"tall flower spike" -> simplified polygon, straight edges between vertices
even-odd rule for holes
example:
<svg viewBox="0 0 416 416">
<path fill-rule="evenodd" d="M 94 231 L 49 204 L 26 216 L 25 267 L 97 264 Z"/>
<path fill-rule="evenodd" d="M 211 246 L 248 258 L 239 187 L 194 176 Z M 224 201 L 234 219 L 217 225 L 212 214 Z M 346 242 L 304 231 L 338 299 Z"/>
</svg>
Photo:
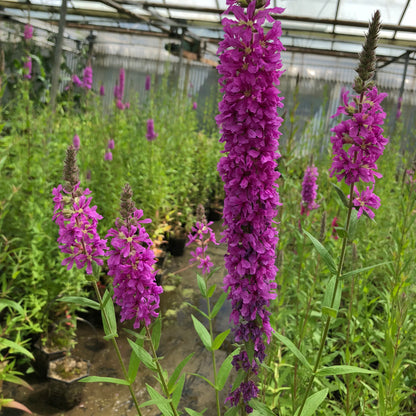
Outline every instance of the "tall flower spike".
<svg viewBox="0 0 416 416">
<path fill-rule="evenodd" d="M 354 90 L 359 94 L 349 98 L 347 90 L 342 94 L 343 105 L 339 107 L 334 117 L 344 114 L 348 117 L 330 130 L 336 134 L 330 138 L 333 146 L 333 159 L 330 171 L 330 177 L 335 176 L 339 182 L 345 180 L 346 184 L 351 186 L 361 181 L 375 183 L 375 178 L 383 177 L 377 170 L 377 162 L 389 140 L 383 136 L 383 125 L 386 114 L 380 104 L 388 94 L 378 92 L 377 88 L 370 82 L 375 66 L 375 52 L 377 38 L 380 27 L 380 15 L 378 10 L 373 17 L 362 53 L 360 55 L 360 63 L 357 70 L 358 76 L 355 80 Z M 359 205 L 368 208 L 359 210 L 358 215 L 365 211 L 373 218 L 374 214 L 370 208 L 378 209 L 377 196 L 366 191 L 359 198 Z"/>
<path fill-rule="evenodd" d="M 66 265 L 68 270 L 72 268 L 74 264 L 80 269 L 86 266 L 86 274 L 92 274 L 92 265 L 95 263 L 101 266 L 103 265 L 103 257 L 108 249 L 106 244 L 106 240 L 101 239 L 97 231 L 97 222 L 103 217 L 96 212 L 96 206 L 90 207 L 92 198 L 86 196 L 91 193 L 88 189 L 82 190 L 78 181 L 78 170 L 76 160 L 76 150 L 72 145 L 67 149 L 67 153 L 64 166 L 64 172 L 65 188 L 60 185 L 53 189 L 54 201 L 55 205 L 54 210 L 53 219 L 59 227 L 59 236 L 57 240 L 61 251 L 66 254 L 66 258 L 62 261 L 62 265 Z"/>
<path fill-rule="evenodd" d="M 307 167 L 305 171 L 304 177 L 302 185 L 302 190 L 301 215 L 305 214 L 308 215 L 310 211 L 319 208 L 319 204 L 316 203 L 317 191 L 318 186 L 317 185 L 318 169 L 313 165 Z"/>
<path fill-rule="evenodd" d="M 133 194 L 130 187 L 127 183 L 123 189 L 121 200 L 121 211 L 122 219 L 117 218 L 115 222 L 115 228 L 109 230 L 107 237 L 112 237 L 111 244 L 113 248 L 108 259 L 109 275 L 114 277 L 113 285 L 115 302 L 121 307 L 121 321 L 128 319 L 134 319 L 133 327 L 137 329 L 143 324 L 149 326 L 152 318 L 157 317 L 160 300 L 159 296 L 164 290 L 155 282 L 156 272 L 153 265 L 157 262 L 151 249 L 152 241 L 142 224 L 152 222 L 148 219 L 141 219 L 144 211 L 135 209 L 132 199 Z"/>
<path fill-rule="evenodd" d="M 220 82 L 223 98 L 219 105 L 220 114 L 216 118 L 222 134 L 220 141 L 225 143 L 224 151 L 226 155 L 219 161 L 218 170 L 224 182 L 225 199 L 224 204 L 224 229 L 222 242 L 228 242 L 228 251 L 225 258 L 225 263 L 228 273 L 224 280 L 224 290 L 228 291 L 232 306 L 231 319 L 235 325 L 234 335 L 237 342 L 254 351 L 254 359 L 250 358 L 245 349 L 234 357 L 233 362 L 235 369 L 243 368 L 247 374 L 245 380 L 227 399 L 233 406 L 240 405 L 248 412 L 253 411 L 248 404 L 250 399 L 257 396 L 257 388 L 250 376 L 257 373 L 258 365 L 265 357 L 265 339 L 269 341 L 271 334 L 269 304 L 276 296 L 275 276 L 277 271 L 275 264 L 275 251 L 279 236 L 273 224 L 279 202 L 276 182 L 279 176 L 277 168 L 279 130 L 282 120 L 277 114 L 276 108 L 283 106 L 278 88 L 281 66 L 280 52 L 284 49 L 279 39 L 281 32 L 281 23 L 272 17 L 270 13 L 283 13 L 282 8 L 268 8 L 270 0 L 243 2 L 227 0 L 228 8 L 224 14 L 232 13 L 237 20 L 223 17 L 224 39 L 219 45 L 220 63 L 217 68 L 221 75 Z M 266 33 L 263 27 L 266 20 L 273 25 Z"/>
</svg>

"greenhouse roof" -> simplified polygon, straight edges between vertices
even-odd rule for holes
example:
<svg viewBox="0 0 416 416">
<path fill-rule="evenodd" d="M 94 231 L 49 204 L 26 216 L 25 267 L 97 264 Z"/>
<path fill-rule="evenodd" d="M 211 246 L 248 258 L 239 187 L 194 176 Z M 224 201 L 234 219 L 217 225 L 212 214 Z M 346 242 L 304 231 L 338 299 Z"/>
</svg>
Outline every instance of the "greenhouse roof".
<svg viewBox="0 0 416 416">
<path fill-rule="evenodd" d="M 415 63 L 416 39 L 416 29 L 413 25 L 416 17 L 416 0 L 379 0 L 375 2 L 365 2 L 361 0 L 272 0 L 272 5 L 285 8 L 284 14 L 275 16 L 282 22 L 283 35 L 281 40 L 287 51 L 341 57 L 355 57 L 360 50 L 369 20 L 376 9 L 380 10 L 382 22 L 378 51 L 378 57 L 383 65 L 406 57 L 411 63 Z M 94 31 L 102 31 L 159 37 L 181 40 L 185 43 L 185 50 L 196 59 L 202 59 L 206 53 L 213 55 L 222 36 L 221 15 L 227 6 L 225 0 L 155 0 L 151 1 L 133 0 L 70 0 L 68 4 L 66 27 Z M 43 22 L 56 26 L 59 20 L 61 0 L 0 0 L 0 18 L 24 21 L 29 19 Z"/>
</svg>

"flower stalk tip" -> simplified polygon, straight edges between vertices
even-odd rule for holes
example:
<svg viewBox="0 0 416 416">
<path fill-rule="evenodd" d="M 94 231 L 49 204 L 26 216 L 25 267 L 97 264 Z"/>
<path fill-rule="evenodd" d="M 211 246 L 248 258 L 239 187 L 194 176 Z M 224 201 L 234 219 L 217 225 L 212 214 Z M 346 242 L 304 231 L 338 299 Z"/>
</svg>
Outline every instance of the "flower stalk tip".
<svg viewBox="0 0 416 416">
<path fill-rule="evenodd" d="M 359 94 L 363 93 L 367 89 L 373 86 L 372 80 L 376 67 L 376 56 L 375 52 L 381 26 L 380 19 L 380 13 L 378 9 L 374 14 L 370 23 L 368 32 L 366 36 L 362 51 L 359 55 L 359 64 L 356 70 L 358 75 L 355 79 L 354 84 L 354 90 Z"/>
</svg>

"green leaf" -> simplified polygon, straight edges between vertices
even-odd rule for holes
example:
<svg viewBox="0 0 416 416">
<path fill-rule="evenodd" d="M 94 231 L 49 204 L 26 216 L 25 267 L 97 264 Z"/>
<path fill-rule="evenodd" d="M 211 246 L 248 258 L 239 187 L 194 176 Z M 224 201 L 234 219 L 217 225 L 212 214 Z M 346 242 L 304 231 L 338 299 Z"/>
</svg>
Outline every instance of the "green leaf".
<svg viewBox="0 0 416 416">
<path fill-rule="evenodd" d="M 286 337 L 276 332 L 273 332 L 273 336 L 274 336 L 288 348 L 298 359 L 311 373 L 313 369 L 309 362 L 308 362 L 306 358 L 294 344 Z"/>
<path fill-rule="evenodd" d="M 161 335 L 161 329 L 162 323 L 160 318 L 157 318 L 154 322 L 151 328 L 151 337 L 154 347 L 156 351 L 159 347 Z"/>
<path fill-rule="evenodd" d="M 205 298 L 207 297 L 207 288 L 205 279 L 201 276 L 202 275 L 197 274 L 197 280 L 198 286 L 202 296 Z"/>
<path fill-rule="evenodd" d="M 16 376 L 16 375 L 8 373 L 2 375 L 3 380 L 8 382 L 20 385 L 25 387 L 29 389 L 29 390 L 33 390 L 33 389 L 26 381 L 21 378 Z"/>
<path fill-rule="evenodd" d="M 146 387 L 150 396 L 154 401 L 154 402 L 164 416 L 172 416 L 174 415 L 172 410 L 170 406 L 170 402 L 153 388 L 150 385 L 146 384 Z"/>
<path fill-rule="evenodd" d="M 328 388 L 326 388 L 322 390 L 315 393 L 308 397 L 305 403 L 304 407 L 300 416 L 312 416 L 320 405 L 325 399 L 328 393 Z M 298 410 L 295 414 L 295 416 L 298 416 Z"/>
<path fill-rule="evenodd" d="M 108 290 L 106 290 L 103 297 L 103 309 L 101 310 L 103 326 L 104 331 L 106 335 L 104 338 L 109 339 L 119 336 L 117 334 L 117 326 L 114 305 Z"/>
<path fill-rule="evenodd" d="M 157 368 L 156 364 L 154 363 L 152 358 L 150 354 L 141 346 L 135 343 L 130 339 L 128 339 L 128 341 L 133 351 L 148 369 L 155 371 Z"/>
<path fill-rule="evenodd" d="M 230 332 L 230 329 L 227 329 L 227 330 L 217 335 L 217 336 L 214 340 L 212 346 L 212 348 L 214 351 L 219 349 Z"/>
<path fill-rule="evenodd" d="M 322 308 L 322 312 L 323 314 L 331 317 L 335 319 L 337 317 L 337 313 L 338 311 L 336 309 L 324 306 Z"/>
<path fill-rule="evenodd" d="M 199 374 L 195 373 L 189 373 L 192 375 L 202 379 L 202 380 L 206 381 L 209 385 L 215 389 L 215 387 L 213 383 L 207 378 Z"/>
<path fill-rule="evenodd" d="M 5 338 L 0 338 L 0 350 L 4 349 L 5 348 L 10 348 L 10 352 L 12 353 L 16 352 L 24 355 L 30 358 L 30 359 L 34 360 L 34 357 L 31 352 L 27 350 L 27 349 L 20 345 L 15 342 Z"/>
<path fill-rule="evenodd" d="M 216 289 L 216 284 L 213 284 L 209 289 L 207 293 L 207 297 L 210 298 L 212 297 Z"/>
<path fill-rule="evenodd" d="M 237 416 L 238 414 L 239 408 L 237 407 L 233 407 L 229 408 L 226 412 L 224 416 Z"/>
<path fill-rule="evenodd" d="M 58 298 L 57 300 L 61 302 L 70 303 L 76 304 L 83 307 L 88 307 L 96 310 L 100 310 L 100 306 L 98 302 L 84 297 L 72 296 L 66 296 L 64 297 Z"/>
<path fill-rule="evenodd" d="M 180 401 L 184 385 L 185 381 L 185 374 L 182 374 L 178 381 L 178 382 L 175 386 L 175 388 L 172 394 L 172 403 L 176 409 Z"/>
<path fill-rule="evenodd" d="M 336 282 L 336 278 L 334 275 L 330 280 L 325 291 L 322 306 L 322 312 L 327 314 L 330 316 L 336 317 L 339 309 L 341 298 L 342 290 L 340 282 L 337 287 L 337 292 L 333 298 Z M 334 300 L 332 303 L 332 298 Z M 325 312 L 324 310 L 325 307 Z"/>
<path fill-rule="evenodd" d="M 192 315 L 191 315 L 195 329 L 202 342 L 207 350 L 211 350 L 211 337 L 209 333 L 203 324 L 196 318 Z"/>
<path fill-rule="evenodd" d="M 81 382 L 100 382 L 116 384 L 129 386 L 130 384 L 128 381 L 123 379 L 110 377 L 92 376 L 88 376 L 79 380 Z"/>
<path fill-rule="evenodd" d="M 209 316 L 204 312 L 195 306 L 188 302 L 185 302 L 183 303 L 191 307 L 197 311 L 207 319 L 209 320 Z"/>
<path fill-rule="evenodd" d="M 189 408 L 185 408 L 185 411 L 191 416 L 203 416 L 203 413 L 208 409 L 204 409 L 202 412 L 198 412 Z"/>
<path fill-rule="evenodd" d="M 319 369 L 316 374 L 319 376 L 327 376 L 336 375 L 360 373 L 363 374 L 376 374 L 377 372 L 373 370 L 369 370 L 354 366 L 346 365 L 335 365 L 337 366 L 326 367 Z"/>
<path fill-rule="evenodd" d="M 345 194 L 344 193 L 336 184 L 332 183 L 331 184 L 335 189 L 341 200 L 343 204 L 346 208 L 349 208 L 349 202 Z"/>
<path fill-rule="evenodd" d="M 227 297 L 227 293 L 226 292 L 222 292 L 222 293 L 215 304 L 211 312 L 210 317 L 212 319 L 214 319 L 220 310 L 225 301 Z"/>
<path fill-rule="evenodd" d="M 180 362 L 173 372 L 168 382 L 168 390 L 170 395 L 173 392 L 175 383 L 186 364 L 187 364 L 194 354 L 194 352 L 193 352 Z"/>
<path fill-rule="evenodd" d="M 240 368 L 234 381 L 231 390 L 231 392 L 235 390 L 236 388 L 240 386 L 246 376 L 246 371 L 245 373 L 244 369 Z"/>
<path fill-rule="evenodd" d="M 0 311 L 4 309 L 4 307 L 9 307 L 16 310 L 18 312 L 22 315 L 26 314 L 20 304 L 14 301 L 7 299 L 0 299 Z"/>
<path fill-rule="evenodd" d="M 239 348 L 227 356 L 221 365 L 219 370 L 217 374 L 216 390 L 221 391 L 224 387 L 231 371 L 233 367 L 232 364 L 232 360 L 234 356 L 235 355 L 239 352 Z"/>
<path fill-rule="evenodd" d="M 253 411 L 253 416 L 276 416 L 275 414 L 268 406 L 256 399 L 253 399 L 249 401 L 249 405 L 253 408 L 254 412 Z"/>
<path fill-rule="evenodd" d="M 378 264 L 362 268 L 351 271 L 344 274 L 340 277 L 341 279 L 348 278 L 354 275 L 370 270 L 376 267 L 382 266 L 385 265 L 393 263 L 390 261 L 387 262 L 379 263 Z"/>
<path fill-rule="evenodd" d="M 315 248 L 321 256 L 325 262 L 328 268 L 332 274 L 337 274 L 337 270 L 334 259 L 331 256 L 327 250 L 318 240 L 305 230 L 303 232 L 306 234 L 311 241 L 315 247 Z"/>
<path fill-rule="evenodd" d="M 128 378 L 131 383 L 133 383 L 137 375 L 137 374 L 139 367 L 141 361 L 137 354 L 132 351 L 130 355 L 130 357 L 128 369 Z M 143 347 L 144 341 L 144 337 L 139 337 L 139 334 L 133 332 L 132 330 L 134 336 L 135 334 L 137 337 L 135 343 L 140 346 Z M 144 328 L 143 328 L 141 332 L 144 332 Z"/>
</svg>

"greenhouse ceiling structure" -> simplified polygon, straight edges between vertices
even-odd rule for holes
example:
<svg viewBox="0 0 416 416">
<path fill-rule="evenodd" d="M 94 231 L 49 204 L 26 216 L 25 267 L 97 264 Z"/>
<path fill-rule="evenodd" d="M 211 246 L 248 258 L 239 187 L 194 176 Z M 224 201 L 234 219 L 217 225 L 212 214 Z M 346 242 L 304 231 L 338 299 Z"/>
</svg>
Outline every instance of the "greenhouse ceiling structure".
<svg viewBox="0 0 416 416">
<path fill-rule="evenodd" d="M 281 21 L 283 31 L 281 40 L 289 55 L 301 54 L 327 66 L 332 65 L 327 57 L 356 59 L 372 14 L 378 9 L 381 13 L 382 27 L 377 53 L 379 70 L 393 63 L 400 63 L 400 76 L 404 81 L 409 66 L 415 67 L 416 61 L 416 0 L 382 0 L 367 2 L 360 0 L 271 0 L 272 5 L 285 8 L 284 14 L 274 16 Z M 124 34 L 141 37 L 171 39 L 171 52 L 213 66 L 217 63 L 216 50 L 223 35 L 221 23 L 221 18 L 226 6 L 225 0 L 154 0 L 150 1 L 134 0 L 103 0 L 99 1 L 81 0 L 67 0 L 66 28 L 81 31 L 88 31 L 90 39 L 95 39 L 99 33 Z M 34 26 L 48 25 L 56 31 L 59 22 L 62 0 L 0 0 L 0 19 L 25 23 L 29 19 Z M 105 43 L 116 39 L 115 35 L 105 38 Z"/>
</svg>

